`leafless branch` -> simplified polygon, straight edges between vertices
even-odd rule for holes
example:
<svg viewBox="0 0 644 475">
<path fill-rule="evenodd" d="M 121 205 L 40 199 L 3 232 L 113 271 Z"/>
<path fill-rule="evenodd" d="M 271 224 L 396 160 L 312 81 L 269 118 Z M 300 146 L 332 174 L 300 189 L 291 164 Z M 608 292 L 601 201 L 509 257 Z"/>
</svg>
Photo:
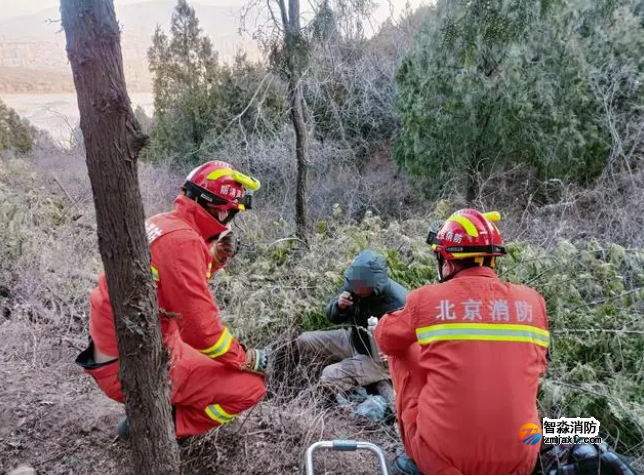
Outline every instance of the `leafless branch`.
<svg viewBox="0 0 644 475">
<path fill-rule="evenodd" d="M 285 4 L 285 0 L 278 0 L 278 5 L 279 5 L 282 22 L 283 27 L 285 31 L 289 30 L 290 26 L 290 23 L 287 11 L 287 8 Z"/>
<path fill-rule="evenodd" d="M 304 241 L 298 238 L 294 237 L 289 237 L 291 238 L 285 238 L 279 239 L 271 243 L 268 247 L 270 247 L 281 242 L 294 241 L 298 242 L 302 244 L 309 249 L 309 245 Z"/>
</svg>

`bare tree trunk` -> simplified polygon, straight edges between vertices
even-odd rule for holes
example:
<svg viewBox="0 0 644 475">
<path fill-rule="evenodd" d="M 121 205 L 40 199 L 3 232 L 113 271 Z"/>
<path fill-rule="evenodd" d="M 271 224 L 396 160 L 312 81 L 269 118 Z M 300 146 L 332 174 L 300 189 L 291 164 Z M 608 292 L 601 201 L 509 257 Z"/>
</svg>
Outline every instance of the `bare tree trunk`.
<svg viewBox="0 0 644 475">
<path fill-rule="evenodd" d="M 308 155 L 308 135 L 304 119 L 303 102 L 301 89 L 300 85 L 290 86 L 291 104 L 291 116 L 295 132 L 296 142 L 297 175 L 296 192 L 296 233 L 297 237 L 305 241 L 307 236 L 307 207 L 306 203 L 307 195 Z"/>
<path fill-rule="evenodd" d="M 301 46 L 300 5 L 298 0 L 289 0 L 288 12 L 284 0 L 278 0 L 284 32 L 287 71 L 289 78 L 288 86 L 289 102 L 291 110 L 291 116 L 296 138 L 297 179 L 296 186 L 296 236 L 304 241 L 307 239 L 307 180 L 309 161 L 308 152 L 309 154 L 308 135 L 304 114 L 304 106 L 300 81 L 302 68 L 305 58 Z"/>
<path fill-rule="evenodd" d="M 470 161 L 475 163 L 469 165 L 469 169 L 467 175 L 466 201 L 469 206 L 475 207 L 475 201 L 478 195 L 478 177 L 476 173 L 476 160 L 478 160 L 478 154 L 476 154 L 474 159 Z"/>
<path fill-rule="evenodd" d="M 169 401 L 169 387 L 167 375 L 168 355 L 162 343 L 156 296 L 151 277 L 149 252 L 144 223 L 144 215 L 137 174 L 137 156 L 147 140 L 133 114 L 125 86 L 120 45 L 120 35 L 112 0 L 61 0 L 62 21 L 67 41 L 67 52 L 74 78 L 80 114 L 80 123 L 86 149 L 87 165 L 93 192 L 97 219 L 99 246 L 105 269 L 118 338 L 121 383 L 132 434 L 132 449 L 134 468 L 138 474 L 178 475 L 180 462 Z"/>
</svg>

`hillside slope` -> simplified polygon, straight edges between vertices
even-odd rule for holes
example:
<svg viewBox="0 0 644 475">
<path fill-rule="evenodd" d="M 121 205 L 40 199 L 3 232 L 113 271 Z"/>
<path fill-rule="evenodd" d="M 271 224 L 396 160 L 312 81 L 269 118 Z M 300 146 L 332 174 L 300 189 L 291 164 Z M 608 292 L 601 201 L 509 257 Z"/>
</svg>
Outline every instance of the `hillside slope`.
<svg viewBox="0 0 644 475">
<path fill-rule="evenodd" d="M 89 377 L 76 368 L 72 361 L 87 339 L 87 296 L 102 268 L 97 251 L 91 195 L 82 159 L 68 156 L 38 156 L 32 162 L 0 160 L 0 332 L 0 380 L 4 381 L 0 401 L 0 467 L 3 471 L 24 462 L 47 474 L 128 473 L 125 448 L 114 441 L 114 425 L 124 411 L 101 394 Z M 563 240 L 549 250 L 528 242 L 512 244 L 500 272 L 505 280 L 527 283 L 542 291 L 547 301 L 553 337 L 553 358 L 540 393 L 540 408 L 545 415 L 598 418 L 605 436 L 636 464 L 644 463 L 644 298 L 644 252 L 589 239 L 577 245 Z M 325 299 L 342 282 L 342 270 L 359 250 L 369 246 L 386 254 L 393 278 L 412 289 L 435 279 L 435 262 L 423 239 L 430 220 L 445 217 L 451 206 L 443 201 L 426 218 L 385 225 L 378 217 L 368 215 L 360 225 L 343 225 L 342 210 L 336 207 L 336 216 L 318 224 L 308 250 L 280 238 L 289 236 L 287 223 L 258 218 L 259 209 L 238 222 L 237 234 L 243 238 L 242 250 L 229 269 L 217 275 L 213 289 L 228 324 L 245 344 L 283 348 L 302 330 L 329 327 L 323 313 Z M 230 426 L 194 440 L 182 447 L 185 473 L 225 470 L 243 474 L 296 473 L 303 452 L 311 442 L 324 438 L 356 438 L 379 442 L 391 455 L 397 442 L 392 426 L 367 424 L 350 418 L 351 409 L 341 406 L 328 413 L 315 403 L 318 365 L 294 367 L 272 379 L 270 397 Z M 148 215 L 168 208 L 182 177 L 162 168 L 145 166 L 140 171 Z M 366 457 L 323 459 L 325 473 L 374 473 Z"/>
</svg>

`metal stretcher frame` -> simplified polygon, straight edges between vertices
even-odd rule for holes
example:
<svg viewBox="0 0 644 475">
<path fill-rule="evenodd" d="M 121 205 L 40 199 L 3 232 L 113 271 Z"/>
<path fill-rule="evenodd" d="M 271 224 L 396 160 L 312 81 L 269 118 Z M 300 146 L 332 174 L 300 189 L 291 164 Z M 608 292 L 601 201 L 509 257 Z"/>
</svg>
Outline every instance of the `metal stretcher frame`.
<svg viewBox="0 0 644 475">
<path fill-rule="evenodd" d="M 335 440 L 333 441 L 320 441 L 313 444 L 308 448 L 305 454 L 305 463 L 306 475 L 314 475 L 314 453 L 320 449 L 324 449 L 336 451 L 341 451 L 352 452 L 360 450 L 366 450 L 375 454 L 379 463 L 381 475 L 389 475 L 387 465 L 383 451 L 377 445 L 368 442 L 345 440 Z"/>
</svg>

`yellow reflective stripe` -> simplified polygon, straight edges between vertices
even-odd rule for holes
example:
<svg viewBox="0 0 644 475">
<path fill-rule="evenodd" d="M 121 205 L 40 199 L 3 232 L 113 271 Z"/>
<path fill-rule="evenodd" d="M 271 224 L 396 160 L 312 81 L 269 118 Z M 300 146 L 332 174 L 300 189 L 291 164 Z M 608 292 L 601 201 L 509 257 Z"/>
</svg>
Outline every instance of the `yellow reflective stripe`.
<svg viewBox="0 0 644 475">
<path fill-rule="evenodd" d="M 428 344 L 435 341 L 454 341 L 458 340 L 481 341 L 507 341 L 524 342 L 536 344 L 545 347 L 549 347 L 549 331 L 529 325 L 511 324 L 487 324 L 465 323 L 455 323 L 453 324 L 443 324 L 419 328 L 416 330 L 417 338 L 420 344 Z"/>
<path fill-rule="evenodd" d="M 483 213 L 483 216 L 487 218 L 489 221 L 493 222 L 497 222 L 501 220 L 501 214 L 497 211 L 493 211 L 491 212 Z"/>
<path fill-rule="evenodd" d="M 153 266 L 151 266 L 151 270 L 152 276 L 153 281 L 157 282 L 160 280 L 159 277 L 159 273 L 157 268 Z"/>
<path fill-rule="evenodd" d="M 476 252 L 472 252 L 470 253 L 452 253 L 452 256 L 457 259 L 462 259 L 471 257 L 475 257 L 486 256 L 487 254 L 488 253 Z"/>
<path fill-rule="evenodd" d="M 209 180 L 213 181 L 224 176 L 230 176 L 234 180 L 239 183 L 243 185 L 250 190 L 255 191 L 259 189 L 261 185 L 259 180 L 255 179 L 237 171 L 233 170 L 229 168 L 215 170 L 205 177 Z"/>
<path fill-rule="evenodd" d="M 419 344 L 424 345 L 438 341 L 506 341 L 530 343 L 545 347 L 549 346 L 548 342 L 540 340 L 534 336 L 522 336 L 518 335 L 514 336 L 508 335 L 442 335 L 421 339 L 419 339 Z"/>
<path fill-rule="evenodd" d="M 545 336 L 549 336 L 549 331 L 541 328 L 530 325 L 514 324 L 488 323 L 449 323 L 445 324 L 441 324 L 422 327 L 417 329 L 416 334 L 434 330 L 438 331 L 454 329 L 478 329 L 501 330 L 516 330 L 531 331 Z"/>
<path fill-rule="evenodd" d="M 206 414 L 213 420 L 221 424 L 225 424 L 231 422 L 235 416 L 226 412 L 219 404 L 214 404 L 212 405 L 208 405 L 205 410 Z"/>
<path fill-rule="evenodd" d="M 225 169 L 221 169 L 215 170 L 208 175 L 207 175 L 206 179 L 213 181 L 223 176 L 230 176 L 232 177 L 234 170 L 233 170 L 229 168 L 223 168 Z"/>
<path fill-rule="evenodd" d="M 455 222 L 459 223 L 465 230 L 467 234 L 473 237 L 478 237 L 478 232 L 476 228 L 472 222 L 466 217 L 462 215 L 453 215 L 448 218 L 448 221 Z"/>
<path fill-rule="evenodd" d="M 228 352 L 232 343 L 233 338 L 228 329 L 225 327 L 220 337 L 214 345 L 209 348 L 199 351 L 211 358 L 216 358 Z"/>
<path fill-rule="evenodd" d="M 257 191 L 261 185 L 259 180 L 236 171 L 233 174 L 233 178 L 239 183 L 243 185 L 249 189 L 253 191 Z"/>
<path fill-rule="evenodd" d="M 208 265 L 207 278 L 210 279 L 212 275 L 212 261 L 210 261 Z"/>
</svg>

